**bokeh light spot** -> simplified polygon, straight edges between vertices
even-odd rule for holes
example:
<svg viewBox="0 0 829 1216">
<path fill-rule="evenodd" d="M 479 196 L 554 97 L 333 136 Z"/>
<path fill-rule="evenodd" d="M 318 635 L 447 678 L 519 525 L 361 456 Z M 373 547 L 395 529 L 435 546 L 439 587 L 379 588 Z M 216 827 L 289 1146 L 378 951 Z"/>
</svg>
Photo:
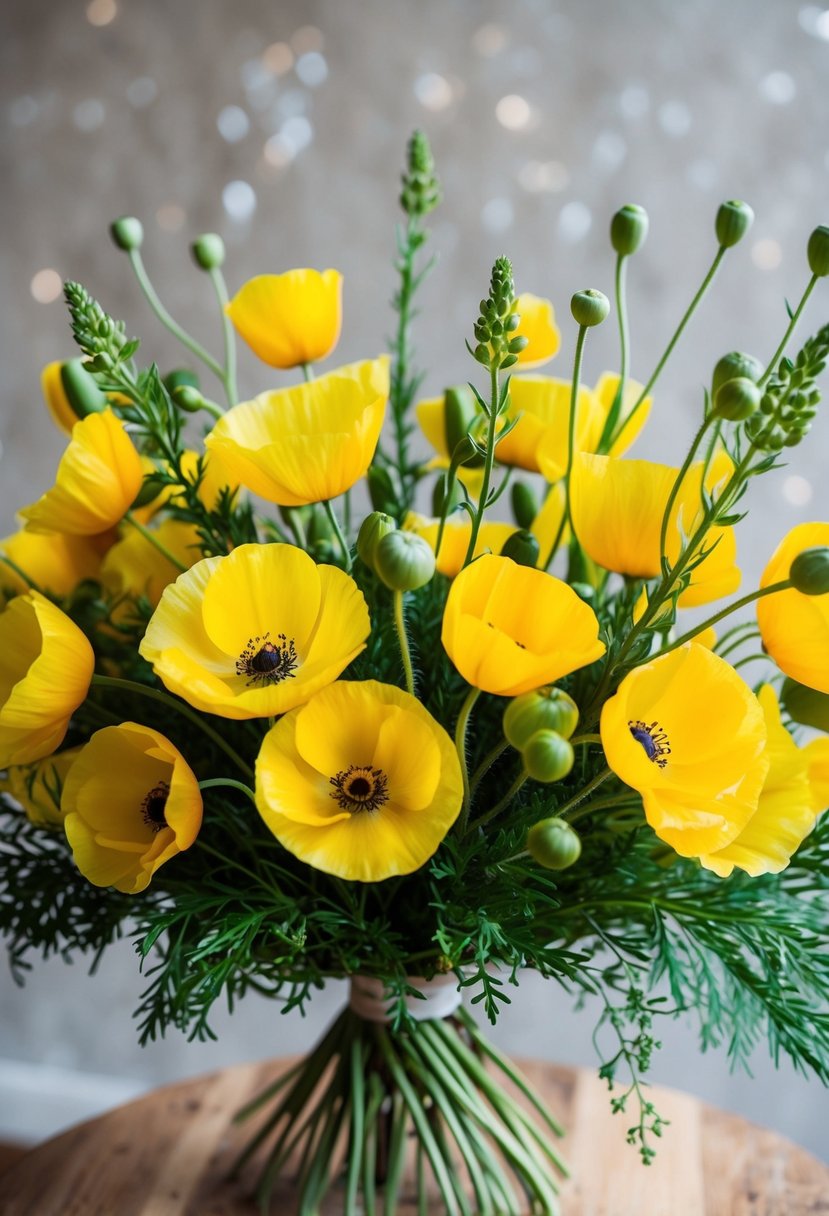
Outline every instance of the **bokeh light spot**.
<svg viewBox="0 0 829 1216">
<path fill-rule="evenodd" d="M 91 0 L 86 9 L 86 17 L 90 24 L 97 27 L 102 27 L 111 23 L 117 15 L 117 7 L 116 0 Z"/>
<path fill-rule="evenodd" d="M 450 105 L 453 99 L 452 87 L 447 79 L 438 73 L 428 72 L 420 75 L 415 81 L 414 90 L 417 99 L 426 109 L 437 112 L 446 108 Z"/>
<path fill-rule="evenodd" d="M 525 98 L 516 94 L 509 94 L 500 99 L 495 107 L 496 118 L 502 126 L 509 130 L 515 131 L 524 129 L 530 124 L 532 117 L 532 108 Z"/>
<path fill-rule="evenodd" d="M 244 180 L 234 180 L 226 184 L 222 192 L 222 200 L 224 208 L 231 220 L 242 223 L 250 219 L 255 212 L 257 201 L 256 194 L 252 186 Z"/>
<path fill-rule="evenodd" d="M 798 474 L 789 474 L 782 483 L 782 495 L 787 502 L 794 506 L 805 506 L 812 500 L 814 492 L 811 482 L 806 478 Z"/>
<path fill-rule="evenodd" d="M 240 107 L 236 105 L 226 105 L 219 113 L 217 117 L 217 126 L 219 133 L 227 142 L 232 143 L 238 142 L 246 137 L 250 129 L 250 121 L 246 112 Z"/>
<path fill-rule="evenodd" d="M 776 240 L 769 238 L 758 239 L 752 246 L 751 251 L 752 262 L 761 270 L 773 270 L 779 267 L 782 261 L 782 250 L 780 245 Z"/>
<path fill-rule="evenodd" d="M 30 291 L 33 298 L 39 303 L 45 304 L 53 302 L 61 296 L 63 287 L 62 277 L 52 268 L 45 268 L 38 271 L 32 278 L 30 284 Z"/>
</svg>

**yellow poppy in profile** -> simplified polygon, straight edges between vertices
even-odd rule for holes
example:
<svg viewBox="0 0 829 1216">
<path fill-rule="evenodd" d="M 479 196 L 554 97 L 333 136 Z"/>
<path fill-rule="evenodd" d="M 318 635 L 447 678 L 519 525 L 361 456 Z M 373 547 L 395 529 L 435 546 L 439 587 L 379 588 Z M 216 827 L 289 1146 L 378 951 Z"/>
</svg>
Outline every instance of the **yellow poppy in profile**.
<svg viewBox="0 0 829 1216">
<path fill-rule="evenodd" d="M 45 403 L 55 425 L 70 436 L 75 423 L 88 413 L 102 410 L 106 404 L 106 398 L 100 390 L 91 374 L 85 370 L 83 362 L 79 357 L 68 361 L 54 361 L 45 366 L 41 374 L 41 386 Z"/>
<path fill-rule="evenodd" d="M 71 434 L 72 428 L 78 420 L 78 416 L 68 399 L 62 380 L 63 361 L 52 361 L 44 367 L 41 374 L 41 386 L 44 400 L 50 415 L 56 426 L 67 434 Z"/>
<path fill-rule="evenodd" d="M 163 735 L 147 726 L 127 722 L 97 731 L 80 751 L 64 782 L 62 804 L 64 827 L 78 869 L 92 884 L 134 894 L 145 889 L 158 868 L 194 843 L 202 823 L 202 799 L 197 779 L 176 747 Z"/>
<path fill-rule="evenodd" d="M 19 512 L 30 530 L 40 532 L 59 532 L 81 535 L 102 533 L 121 520 L 132 504 L 142 484 L 143 470 L 140 457 L 122 423 L 108 407 L 100 413 L 90 414 L 75 424 L 70 442 L 58 466 L 55 485 L 35 503 Z"/>
<path fill-rule="evenodd" d="M 366 472 L 377 447 L 389 390 L 389 362 L 387 357 L 346 366 L 312 381 L 281 390 L 263 393 L 249 402 L 235 406 L 220 419 L 204 442 L 211 456 L 215 453 L 226 471 L 254 493 L 282 506 L 301 506 L 334 498 L 352 487 Z"/>
<path fill-rule="evenodd" d="M 101 556 L 89 538 L 58 533 L 38 533 L 22 530 L 0 541 L 0 554 L 6 554 L 17 567 L 39 588 L 58 598 L 68 597 L 81 581 L 97 577 Z M 0 589 L 12 594 L 27 594 L 30 585 L 9 566 L 0 560 Z"/>
<path fill-rule="evenodd" d="M 439 552 L 436 559 L 436 570 L 452 579 L 459 573 L 465 560 L 471 534 L 472 522 L 465 514 L 462 519 L 448 519 L 445 525 Z M 480 527 L 475 547 L 474 558 L 486 553 L 499 554 L 505 543 L 517 530 L 516 526 L 508 523 L 485 520 Z M 410 512 L 404 521 L 403 526 L 405 530 L 413 531 L 427 541 L 434 552 L 441 521 Z"/>
<path fill-rule="evenodd" d="M 334 270 L 295 269 L 282 274 L 259 275 L 245 283 L 229 303 L 226 310 L 237 332 L 260 359 L 271 366 L 286 369 L 322 360 L 334 349 L 340 336 L 342 309 L 342 275 Z"/>
<path fill-rule="evenodd" d="M 74 747 L 60 752 L 29 765 L 9 767 L 5 779 L 0 778 L 0 790 L 9 794 L 18 802 L 33 825 L 43 827 L 53 827 L 62 826 L 63 818 L 61 807 L 61 797 L 66 775 L 81 749 Z"/>
<path fill-rule="evenodd" d="M 554 309 L 551 301 L 528 293 L 523 293 L 516 298 L 515 311 L 520 317 L 520 324 L 511 336 L 524 336 L 528 341 L 527 346 L 518 355 L 518 368 L 523 371 L 539 367 L 554 357 L 559 350 L 561 339 L 560 331 L 556 325 Z"/>
<path fill-rule="evenodd" d="M 701 864 L 721 877 L 728 877 L 736 866 L 754 877 L 768 873 L 778 873 L 788 865 L 794 853 L 812 829 L 818 816 L 829 804 L 829 790 L 813 779 L 815 767 L 829 765 L 829 739 L 816 740 L 800 749 L 782 722 L 775 690 L 769 685 L 764 685 L 757 694 L 764 713 L 768 737 L 766 752 L 770 765 L 756 811 L 736 838 L 722 849 L 700 856 Z"/>
<path fill-rule="evenodd" d="M 94 653 L 85 635 L 59 608 L 36 591 L 13 598 L 0 616 L 0 768 L 30 763 L 54 752 L 63 740 L 72 715 L 86 697 L 94 669 Z"/>
<path fill-rule="evenodd" d="M 157 605 L 165 587 L 175 580 L 180 571 L 139 529 L 129 528 L 123 538 L 110 548 L 101 564 L 100 581 L 113 597 L 146 598 L 152 606 Z M 198 528 L 175 518 L 167 518 L 151 531 L 163 547 L 182 565 L 189 568 L 202 557 Z"/>
<path fill-rule="evenodd" d="M 605 653 L 605 646 L 598 638 L 599 626 L 594 612 L 567 584 L 543 571 L 518 565 L 510 559 L 486 554 L 465 568 L 452 583 L 444 611 L 441 641 L 454 665 L 469 685 L 487 692 L 512 697 L 531 691 L 595 661 Z"/>
<path fill-rule="evenodd" d="M 765 751 L 767 734 L 763 711 L 756 697 L 730 665 L 707 648 L 691 642 L 631 671 L 603 707 L 600 725 L 602 743 L 608 765 L 621 780 L 641 794 L 647 820 L 658 836 L 683 856 L 699 857 L 727 846 L 739 835 L 755 812 L 769 765 Z"/>
<path fill-rule="evenodd" d="M 275 716 L 303 703 L 322 687 L 334 681 L 364 647 L 370 628 L 367 604 L 355 582 L 339 568 L 316 564 L 305 552 L 289 544 L 245 544 L 225 556 L 202 559 L 164 590 L 139 649 L 168 689 L 201 711 L 236 719 Z"/>
<path fill-rule="evenodd" d="M 565 475 L 567 465 L 571 386 L 569 381 L 543 376 L 515 376 L 510 383 L 510 401 L 507 418 L 519 418 L 514 427 L 496 446 L 496 459 L 502 464 L 521 467 L 529 471 L 542 472 L 548 481 L 555 482 Z M 582 385 L 577 398 L 576 447 L 583 446 L 587 436 L 592 404 L 590 390 Z"/>
<path fill-rule="evenodd" d="M 800 683 L 824 693 L 829 693 L 829 593 L 821 595 L 806 595 L 792 588 L 757 600 L 757 617 L 764 647 L 782 671 Z M 760 589 L 788 579 L 792 562 L 804 550 L 829 545 L 829 523 L 816 522 L 797 525 L 785 536 L 769 561 L 760 580 Z"/>
<path fill-rule="evenodd" d="M 338 681 L 315 695 L 307 704 L 283 717 L 266 735 L 256 763 L 256 804 L 266 825 L 287 850 L 312 867 L 351 881 L 376 882 L 419 869 L 433 854 L 458 816 L 462 802 L 463 786 L 459 760 L 451 738 L 416 698 L 396 687 L 373 681 Z"/>
<path fill-rule="evenodd" d="M 615 429 L 616 438 L 606 453 L 612 456 L 621 456 L 629 449 L 645 425 L 652 407 L 652 397 L 646 397 L 632 416 L 633 407 L 641 395 L 644 386 L 633 379 L 626 379 L 618 420 Z M 617 394 L 621 378 L 617 373 L 604 372 L 592 391 L 593 405 L 590 428 L 584 450 L 597 453 L 606 422 Z"/>
</svg>

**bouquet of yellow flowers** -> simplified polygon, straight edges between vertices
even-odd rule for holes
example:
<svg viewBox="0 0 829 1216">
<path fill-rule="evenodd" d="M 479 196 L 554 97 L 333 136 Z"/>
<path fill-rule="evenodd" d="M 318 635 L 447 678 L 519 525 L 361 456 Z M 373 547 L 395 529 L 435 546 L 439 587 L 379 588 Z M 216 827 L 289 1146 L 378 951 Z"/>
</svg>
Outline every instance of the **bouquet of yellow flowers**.
<svg viewBox="0 0 829 1216">
<path fill-rule="evenodd" d="M 448 1213 L 484 1213 L 557 1212 L 558 1127 L 518 1072 L 489 1043 L 459 999 L 467 992 L 494 1023 L 523 967 L 602 999 L 601 1028 L 613 1041 L 600 1066 L 646 1163 L 663 1122 L 642 1088 L 667 987 L 673 1012 L 695 1011 L 704 1045 L 723 1042 L 739 1062 L 758 1040 L 829 1080 L 827 909 L 829 764 L 829 522 L 802 523 L 780 541 L 756 589 L 740 597 L 735 535 L 746 491 L 807 435 L 821 395 L 816 383 L 829 354 L 829 324 L 789 357 L 785 352 L 814 286 L 829 273 L 829 228 L 819 226 L 808 240 L 809 283 L 769 361 L 731 351 L 716 363 L 690 450 L 677 466 L 626 457 L 647 419 L 657 378 L 728 252 L 749 229 L 752 209 L 732 200 L 718 209 L 714 261 L 647 384 L 629 377 L 625 273 L 649 226 L 643 208 L 626 205 L 612 218 L 620 365 L 590 388 L 581 377 L 586 338 L 611 310 L 601 291 L 575 293 L 573 376 L 559 380 L 536 371 L 557 353 L 561 337 L 550 301 L 515 291 L 510 261 L 498 258 L 467 345 L 480 376 L 421 402 L 411 327 L 439 185 L 426 137 L 413 135 L 403 176 L 392 353 L 315 375 L 341 332 L 341 275 L 306 269 L 256 276 L 229 299 L 221 239 L 205 234 L 191 248 L 217 296 L 225 349 L 217 359 L 169 316 L 145 273 L 140 222 L 124 217 L 111 227 L 157 317 L 222 387 L 224 405 L 208 397 L 194 371 L 140 365 L 139 344 L 76 282 L 64 288 L 80 358 L 47 366 L 42 387 L 53 418 L 70 436 L 52 488 L 20 512 L 22 529 L 0 543 L 0 770 L 0 921 L 18 977 L 30 951 L 99 954 L 123 931 L 132 935 L 149 981 L 138 1012 L 142 1042 L 173 1028 L 205 1038 L 214 1001 L 233 1003 L 250 988 L 301 1009 L 329 977 L 351 977 L 351 1000 L 319 1045 L 253 1105 L 264 1118 L 239 1164 L 257 1156 L 263 1207 L 288 1159 L 298 1160 L 298 1211 L 309 1216 L 342 1174 L 345 1211 L 396 1211 L 411 1140 L 421 1200 L 430 1174 Z M 237 401 L 235 335 L 272 369 L 301 369 L 300 381 Z M 435 451 L 430 459 L 413 452 L 414 418 Z M 764 681 L 752 688 L 740 669 L 763 657 Z M 685 610 L 726 600 L 703 620 Z"/>
</svg>

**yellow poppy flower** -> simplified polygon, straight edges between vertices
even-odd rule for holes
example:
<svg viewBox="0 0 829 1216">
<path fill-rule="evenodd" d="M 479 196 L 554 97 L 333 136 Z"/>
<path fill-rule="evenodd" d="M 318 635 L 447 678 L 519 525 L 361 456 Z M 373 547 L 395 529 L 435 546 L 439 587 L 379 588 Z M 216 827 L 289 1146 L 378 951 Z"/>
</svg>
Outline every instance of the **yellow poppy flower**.
<svg viewBox="0 0 829 1216">
<path fill-rule="evenodd" d="M 775 691 L 770 685 L 764 685 L 757 694 L 764 714 L 768 736 L 766 752 L 770 765 L 756 811 L 736 838 L 724 848 L 701 856 L 701 864 L 721 877 L 728 877 L 736 866 L 754 877 L 768 873 L 778 873 L 788 865 L 794 853 L 812 829 L 820 812 L 826 809 L 829 793 L 812 780 L 812 766 L 829 763 L 829 739 L 820 739 L 803 748 L 799 747 L 783 725 Z"/>
<path fill-rule="evenodd" d="M 267 500 L 283 506 L 299 506 L 331 499 L 351 488 L 367 471 L 380 435 L 389 388 L 388 357 L 382 357 L 338 369 L 305 384 L 263 394 L 226 412 L 205 440 L 206 449 L 217 456 L 225 470 L 240 483 Z"/>
<path fill-rule="evenodd" d="M 598 622 L 592 610 L 566 583 L 542 571 L 522 566 L 505 557 L 485 555 L 465 568 L 452 583 L 443 616 L 442 643 L 454 665 L 469 684 L 486 692 L 513 697 L 548 684 L 604 655 L 605 647 L 598 637 Z"/>
<path fill-rule="evenodd" d="M 52 361 L 44 367 L 41 374 L 41 387 L 45 403 L 55 425 L 67 434 L 71 434 L 72 428 L 78 420 L 78 416 L 69 401 L 62 380 L 63 361 Z"/>
<path fill-rule="evenodd" d="M 260 359 L 273 367 L 285 369 L 322 360 L 334 349 L 340 336 L 342 277 L 336 270 L 295 269 L 282 274 L 258 275 L 244 284 L 227 306 L 226 310 L 237 332 Z"/>
<path fill-rule="evenodd" d="M 312 867 L 351 881 L 376 882 L 416 870 L 431 857 L 459 814 L 463 792 L 460 764 L 451 738 L 414 696 L 392 686 L 373 681 L 338 681 L 314 696 L 307 704 L 282 718 L 266 735 L 256 765 L 256 803 L 264 822 L 285 848 Z"/>
<path fill-rule="evenodd" d="M 437 571 L 452 579 L 461 571 L 468 549 L 472 525 L 467 516 L 460 520 L 450 518 L 446 523 L 436 563 Z M 473 557 L 477 557 L 487 552 L 499 554 L 506 542 L 518 529 L 509 523 L 484 520 L 480 528 Z M 440 521 L 410 512 L 404 521 L 403 526 L 405 530 L 413 531 L 426 541 L 435 552 Z"/>
<path fill-rule="evenodd" d="M 371 627 L 366 602 L 353 580 L 337 567 L 316 564 L 306 553 L 289 544 L 245 544 L 226 556 L 202 559 L 164 590 L 139 649 L 168 689 L 202 711 L 236 719 L 275 716 L 303 703 L 322 687 L 334 681 L 363 648 Z"/>
<path fill-rule="evenodd" d="M 158 604 L 164 588 L 174 581 L 180 571 L 160 550 L 137 529 L 129 528 L 124 537 L 110 548 L 101 564 L 100 581 L 113 596 L 145 597 L 153 607 Z M 152 531 L 164 548 L 188 568 L 201 558 L 198 528 L 170 517 Z"/>
<path fill-rule="evenodd" d="M 510 381 L 510 401 L 507 418 L 519 417 L 516 425 L 496 446 L 496 459 L 502 464 L 521 467 L 529 471 L 542 472 L 548 481 L 555 482 L 565 475 L 567 465 L 571 386 L 569 381 L 543 376 L 517 376 Z M 580 447 L 586 442 L 592 407 L 592 395 L 588 388 L 581 385 L 577 399 L 576 446 Z"/>
<path fill-rule="evenodd" d="M 770 763 L 765 754 L 767 732 L 762 708 L 756 697 L 729 664 L 707 648 L 691 642 L 631 671 L 603 707 L 600 725 L 602 743 L 608 765 L 621 780 L 641 794 L 647 820 L 658 836 L 683 856 L 699 857 L 727 846 L 740 834 L 754 813 Z"/>
<path fill-rule="evenodd" d="M 91 414 L 75 424 L 70 442 L 58 466 L 55 485 L 35 503 L 19 512 L 30 530 L 40 532 L 59 532 L 83 535 L 100 534 L 122 519 L 137 495 L 143 479 L 141 459 L 124 428 L 110 408 Z"/>
<path fill-rule="evenodd" d="M 644 386 L 633 379 L 627 379 L 616 429 L 617 437 L 607 453 L 612 456 L 621 456 L 629 449 L 645 425 L 651 411 L 652 397 L 646 397 L 629 423 L 632 408 L 641 394 Z M 585 450 L 592 452 L 597 452 L 607 419 L 618 391 L 620 376 L 615 373 L 604 372 L 593 390 L 593 410 Z"/>
<path fill-rule="evenodd" d="M 72 715 L 86 697 L 94 667 L 94 653 L 84 634 L 61 610 L 36 591 L 12 599 L 0 616 L 0 766 L 27 764 L 53 753 L 64 739 Z"/>
<path fill-rule="evenodd" d="M 523 293 L 516 298 L 515 310 L 520 317 L 520 324 L 511 336 L 521 336 L 528 339 L 528 345 L 519 353 L 517 366 L 521 371 L 539 367 L 554 357 L 559 350 L 561 338 L 560 332 L 555 322 L 554 308 L 551 301 L 528 293 Z"/>
<path fill-rule="evenodd" d="M 97 385 L 93 377 L 87 372 L 81 359 L 77 358 L 67 361 L 55 361 L 46 365 L 41 374 L 41 387 L 47 408 L 56 426 L 70 436 L 76 422 L 87 413 L 102 410 L 106 404 L 106 398 Z"/>
<path fill-rule="evenodd" d="M 450 466 L 449 440 L 447 435 L 446 398 L 442 396 L 437 398 L 422 399 L 415 407 L 415 415 L 425 437 L 438 454 L 425 465 L 428 470 L 447 470 Z M 457 471 L 458 480 L 463 484 L 471 497 L 477 501 L 479 497 L 483 480 L 483 465 L 461 465 Z"/>
<path fill-rule="evenodd" d="M 757 616 L 764 647 L 782 671 L 800 683 L 829 694 L 829 593 L 815 596 L 806 595 L 792 588 L 757 600 Z M 829 523 L 817 522 L 797 525 L 785 536 L 767 564 L 760 581 L 760 588 L 788 579 L 792 561 L 804 550 L 829 545 Z"/>
<path fill-rule="evenodd" d="M 197 779 L 176 747 L 159 732 L 139 724 L 127 722 L 97 731 L 81 750 L 65 779 L 62 800 L 65 831 L 78 869 L 95 886 L 112 886 L 132 895 L 145 889 L 158 868 L 194 843 L 202 823 L 202 799 Z"/>
<path fill-rule="evenodd" d="M 30 765 L 9 767 L 5 779 L 0 777 L 0 790 L 9 793 L 21 806 L 30 822 L 36 826 L 53 827 L 62 825 L 61 795 L 66 776 L 81 748 L 75 747 L 60 752 Z"/>
<path fill-rule="evenodd" d="M 6 554 L 16 566 L 26 574 L 36 586 L 58 598 L 68 596 L 82 580 L 97 577 L 101 556 L 88 538 L 58 533 L 38 533 L 22 530 L 0 541 L 0 554 Z M 9 566 L 0 561 L 0 589 L 15 594 L 27 594 L 30 585 Z"/>
</svg>

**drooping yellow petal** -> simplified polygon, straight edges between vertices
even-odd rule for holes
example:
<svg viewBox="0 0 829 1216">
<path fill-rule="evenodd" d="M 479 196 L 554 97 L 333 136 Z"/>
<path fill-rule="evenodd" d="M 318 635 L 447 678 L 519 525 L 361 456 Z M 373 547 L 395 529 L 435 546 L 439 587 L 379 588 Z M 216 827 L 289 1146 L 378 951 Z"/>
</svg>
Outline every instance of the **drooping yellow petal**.
<svg viewBox="0 0 829 1216">
<path fill-rule="evenodd" d="M 817 596 L 808 596 L 792 588 L 757 600 L 757 616 L 764 647 L 783 672 L 804 685 L 829 694 L 829 593 Z M 769 561 L 760 580 L 761 589 L 788 578 L 792 562 L 804 550 L 829 545 L 829 523 L 815 522 L 797 525 L 785 536 Z"/>
<path fill-rule="evenodd" d="M 342 311 L 342 276 L 335 270 L 296 269 L 279 275 L 258 275 L 244 284 L 227 306 L 227 311 L 236 330 L 259 358 L 273 367 L 285 369 L 322 360 L 335 348 L 340 334 Z"/>
<path fill-rule="evenodd" d="M 518 355 L 518 369 L 525 370 L 537 368 L 552 359 L 559 350 L 561 338 L 560 332 L 555 322 L 554 308 L 550 300 L 527 293 L 522 293 L 516 299 L 515 310 L 520 317 L 520 324 L 511 336 L 522 336 L 528 340 L 528 344 Z"/>
<path fill-rule="evenodd" d="M 22 530 L 0 541 L 0 554 L 6 554 L 17 567 L 39 588 L 58 598 L 68 596 L 80 582 L 97 576 L 101 557 L 89 538 L 59 533 L 38 533 Z M 30 585 L 10 566 L 0 561 L 0 589 L 15 594 L 27 594 Z"/>
</svg>

